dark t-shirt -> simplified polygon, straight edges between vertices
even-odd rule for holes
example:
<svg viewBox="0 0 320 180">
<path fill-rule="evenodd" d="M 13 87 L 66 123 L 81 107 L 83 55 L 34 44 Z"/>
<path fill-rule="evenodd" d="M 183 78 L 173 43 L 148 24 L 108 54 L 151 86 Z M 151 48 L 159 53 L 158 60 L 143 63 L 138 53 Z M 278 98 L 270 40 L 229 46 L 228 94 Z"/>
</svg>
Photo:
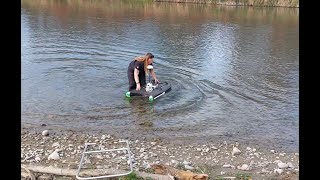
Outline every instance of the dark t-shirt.
<svg viewBox="0 0 320 180">
<path fill-rule="evenodd" d="M 129 83 L 135 83 L 134 78 L 134 70 L 135 68 L 139 70 L 139 76 L 138 74 L 140 85 L 143 86 L 146 84 L 146 73 L 144 69 L 144 62 L 140 62 L 140 61 L 133 60 L 129 65 L 128 69 Z"/>
</svg>

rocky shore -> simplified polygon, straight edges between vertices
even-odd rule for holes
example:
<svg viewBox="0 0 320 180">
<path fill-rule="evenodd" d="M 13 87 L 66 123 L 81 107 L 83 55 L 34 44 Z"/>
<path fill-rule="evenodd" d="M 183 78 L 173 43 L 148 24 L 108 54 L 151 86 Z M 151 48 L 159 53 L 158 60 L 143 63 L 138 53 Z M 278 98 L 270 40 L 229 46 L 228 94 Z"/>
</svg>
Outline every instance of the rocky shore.
<svg viewBox="0 0 320 180">
<path fill-rule="evenodd" d="M 279 151 L 275 149 L 264 149 L 257 147 L 248 147 L 237 142 L 228 143 L 224 141 L 215 143 L 201 144 L 195 142 L 191 144 L 177 144 L 156 139 L 147 139 L 146 137 L 127 139 L 129 142 L 133 165 L 133 169 L 137 172 L 153 173 L 150 164 L 162 164 L 189 171 L 208 174 L 209 179 L 241 179 L 241 177 L 250 177 L 253 179 L 265 180 L 270 179 L 299 179 L 299 153 L 292 153 Z M 22 127 L 21 132 L 21 165 L 32 165 L 44 167 L 52 167 L 68 169 L 78 169 L 85 143 L 96 143 L 91 146 L 92 150 L 112 149 L 124 147 L 126 144 L 120 142 L 124 139 L 117 138 L 110 134 L 89 134 L 70 131 L 54 132 L 54 130 L 42 130 L 36 131 Z M 83 168 L 96 169 L 110 169 L 129 170 L 128 161 L 128 154 L 122 151 L 112 151 L 103 153 L 96 153 L 84 158 L 84 163 Z M 57 179 L 56 176 L 48 174 L 38 174 L 36 179 Z M 61 179 L 76 179 L 74 175 L 73 177 L 65 177 Z M 22 177 L 20 179 L 27 179 Z"/>
</svg>

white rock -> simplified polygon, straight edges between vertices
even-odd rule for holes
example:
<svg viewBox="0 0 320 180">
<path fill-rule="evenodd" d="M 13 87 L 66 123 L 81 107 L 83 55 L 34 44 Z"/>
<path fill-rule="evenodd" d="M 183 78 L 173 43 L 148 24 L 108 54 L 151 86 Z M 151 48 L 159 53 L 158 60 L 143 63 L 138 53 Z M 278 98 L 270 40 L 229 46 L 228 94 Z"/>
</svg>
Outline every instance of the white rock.
<svg viewBox="0 0 320 180">
<path fill-rule="evenodd" d="M 104 135 L 102 135 L 101 139 L 104 140 L 106 139 L 106 136 Z"/>
<path fill-rule="evenodd" d="M 54 150 L 59 153 L 60 152 L 64 150 L 61 148 Z"/>
<path fill-rule="evenodd" d="M 275 153 L 275 150 L 270 150 L 271 153 Z"/>
<path fill-rule="evenodd" d="M 221 172 L 220 174 L 223 175 L 226 173 L 222 171 Z"/>
<path fill-rule="evenodd" d="M 35 157 L 35 161 L 39 162 L 41 160 L 40 157 L 36 156 L 38 157 Z"/>
<path fill-rule="evenodd" d="M 218 148 L 214 146 L 210 147 L 214 150 L 218 150 Z"/>
<path fill-rule="evenodd" d="M 243 170 L 249 170 L 249 166 L 247 164 L 243 164 L 240 168 L 240 166 L 238 166 L 238 169 Z"/>
<path fill-rule="evenodd" d="M 146 169 L 150 169 L 151 167 L 151 165 L 149 163 L 145 162 L 143 162 L 143 167 Z"/>
<path fill-rule="evenodd" d="M 193 167 L 188 165 L 184 165 L 185 169 L 189 170 L 193 170 L 195 168 Z"/>
<path fill-rule="evenodd" d="M 290 162 L 287 163 L 287 164 L 289 168 L 294 168 L 293 164 Z"/>
<path fill-rule="evenodd" d="M 283 173 L 283 170 L 281 169 L 276 169 L 275 168 L 274 173 L 281 174 Z"/>
<path fill-rule="evenodd" d="M 156 142 L 151 142 L 151 145 L 156 145 Z"/>
<path fill-rule="evenodd" d="M 146 149 L 142 148 L 138 151 L 140 152 L 144 152 L 145 150 Z"/>
<path fill-rule="evenodd" d="M 55 160 L 61 159 L 60 158 L 60 157 L 58 153 L 59 152 L 54 151 L 53 153 L 49 155 L 48 160 L 52 159 Z"/>
<path fill-rule="evenodd" d="M 191 165 L 191 162 L 185 161 L 184 159 L 183 164 L 186 165 Z"/>
<path fill-rule="evenodd" d="M 253 150 L 249 147 L 247 147 L 246 150 L 250 151 Z"/>
<path fill-rule="evenodd" d="M 207 149 L 203 149 L 203 152 L 209 152 L 209 148 L 205 148 Z"/>
<path fill-rule="evenodd" d="M 281 169 L 288 168 L 288 164 L 280 162 L 279 164 L 278 162 L 278 167 Z"/>
<path fill-rule="evenodd" d="M 49 131 L 48 130 L 44 130 L 42 133 L 43 136 L 48 136 L 49 135 Z"/>
<path fill-rule="evenodd" d="M 198 152 L 202 151 L 201 148 L 197 148 L 197 151 L 200 151 Z"/>
<path fill-rule="evenodd" d="M 241 152 L 237 147 L 233 147 L 232 154 L 232 156 L 240 154 Z"/>
<path fill-rule="evenodd" d="M 263 168 L 261 171 L 261 173 L 264 173 L 262 174 L 267 173 L 269 172 L 267 170 Z"/>
<path fill-rule="evenodd" d="M 175 160 L 171 160 L 172 165 L 173 164 L 177 164 L 179 162 Z"/>
<path fill-rule="evenodd" d="M 59 142 L 56 142 L 52 144 L 52 147 L 60 147 L 60 146 Z"/>
<path fill-rule="evenodd" d="M 279 164 L 277 163 L 281 163 L 281 160 L 275 160 L 274 163 Z"/>
<path fill-rule="evenodd" d="M 230 164 L 226 164 L 221 167 L 225 168 L 231 168 L 231 165 Z"/>
<path fill-rule="evenodd" d="M 256 150 L 257 149 L 253 148 L 252 151 L 255 152 Z"/>
</svg>

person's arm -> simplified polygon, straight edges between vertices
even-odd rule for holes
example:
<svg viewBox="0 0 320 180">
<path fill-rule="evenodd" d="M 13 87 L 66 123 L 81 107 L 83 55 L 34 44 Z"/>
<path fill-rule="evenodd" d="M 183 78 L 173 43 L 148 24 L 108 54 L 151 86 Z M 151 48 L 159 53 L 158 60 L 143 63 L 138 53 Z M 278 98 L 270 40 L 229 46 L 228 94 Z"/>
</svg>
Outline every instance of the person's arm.
<svg viewBox="0 0 320 180">
<path fill-rule="evenodd" d="M 154 69 L 152 69 L 151 72 L 151 74 L 153 78 L 155 81 L 155 83 L 160 83 L 156 76 L 155 71 L 154 73 Z"/>
<path fill-rule="evenodd" d="M 139 70 L 136 68 L 134 68 L 134 78 L 136 85 L 136 90 L 140 90 L 141 89 L 138 75 L 139 75 Z"/>
</svg>

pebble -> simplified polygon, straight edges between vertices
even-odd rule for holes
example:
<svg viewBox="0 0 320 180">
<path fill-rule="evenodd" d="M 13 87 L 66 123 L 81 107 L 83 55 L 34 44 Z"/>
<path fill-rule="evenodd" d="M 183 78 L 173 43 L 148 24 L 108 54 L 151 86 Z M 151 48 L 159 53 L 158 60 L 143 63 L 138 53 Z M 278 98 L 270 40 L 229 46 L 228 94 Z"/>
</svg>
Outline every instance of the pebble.
<svg viewBox="0 0 320 180">
<path fill-rule="evenodd" d="M 35 157 L 35 161 L 39 162 L 41 160 L 40 157 L 36 156 L 38 157 Z"/>
<path fill-rule="evenodd" d="M 52 147 L 59 147 L 60 146 L 59 142 L 56 142 L 52 144 Z"/>
<path fill-rule="evenodd" d="M 59 152 L 54 151 L 53 153 L 49 155 L 48 160 L 52 159 L 55 160 L 61 159 L 60 158 L 60 157 L 58 153 Z"/>
<path fill-rule="evenodd" d="M 183 161 L 183 164 L 186 165 L 191 165 L 191 162 L 185 161 Z"/>
<path fill-rule="evenodd" d="M 240 166 L 238 166 L 238 169 L 243 170 L 249 170 L 249 166 L 247 164 L 243 164 L 240 168 Z"/>
<path fill-rule="evenodd" d="M 287 164 L 289 168 L 294 168 L 293 164 L 290 162 L 288 163 Z"/>
<path fill-rule="evenodd" d="M 238 155 L 242 152 L 236 147 L 233 147 L 232 154 L 232 156 L 237 155 Z"/>
<path fill-rule="evenodd" d="M 145 148 L 142 148 L 138 151 L 141 152 L 145 152 Z"/>
<path fill-rule="evenodd" d="M 278 166 L 281 170 L 282 169 L 288 168 L 288 164 L 280 162 L 279 161 Z"/>
<path fill-rule="evenodd" d="M 283 173 L 283 170 L 281 169 L 276 169 L 275 168 L 274 173 L 279 174 L 279 175 Z"/>
<path fill-rule="evenodd" d="M 44 130 L 42 133 L 43 136 L 48 136 L 49 135 L 49 131 L 48 130 Z"/>
<path fill-rule="evenodd" d="M 177 164 L 179 162 L 175 160 L 171 160 L 172 165 L 173 164 Z"/>
<path fill-rule="evenodd" d="M 188 165 L 184 165 L 185 169 L 189 170 L 193 170 L 195 168 L 193 167 Z"/>
</svg>

